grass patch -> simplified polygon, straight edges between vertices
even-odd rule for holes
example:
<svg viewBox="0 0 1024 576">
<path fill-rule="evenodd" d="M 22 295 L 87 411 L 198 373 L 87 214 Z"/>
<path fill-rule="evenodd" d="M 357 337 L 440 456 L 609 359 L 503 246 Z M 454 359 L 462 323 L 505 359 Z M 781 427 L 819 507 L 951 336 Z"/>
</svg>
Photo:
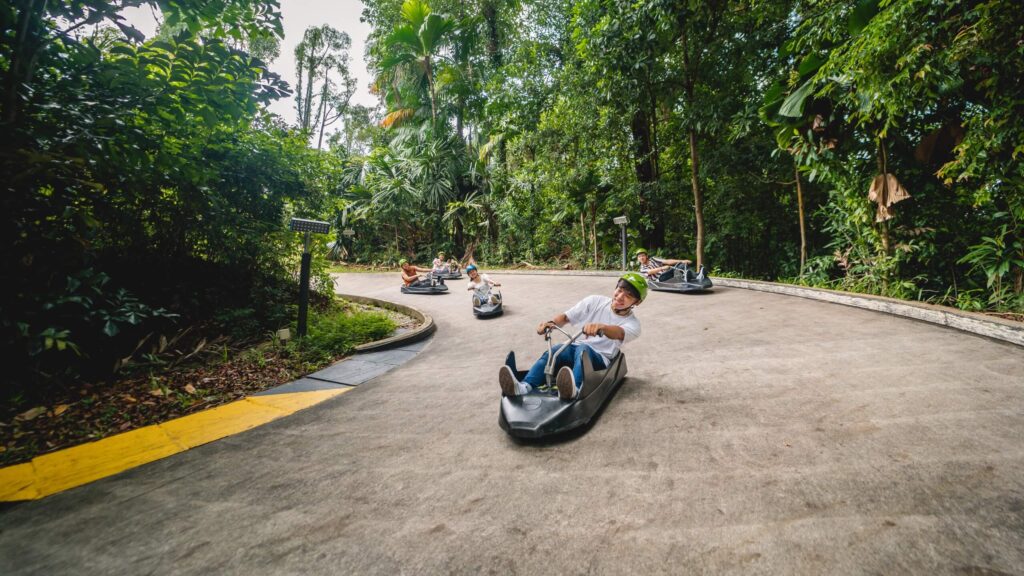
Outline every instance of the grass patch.
<svg viewBox="0 0 1024 576">
<path fill-rule="evenodd" d="M 311 317 L 306 338 L 299 340 L 293 340 L 288 343 L 289 351 L 308 364 L 315 365 L 326 363 L 336 357 L 350 353 L 357 345 L 384 338 L 396 329 L 396 324 L 385 313 L 360 311 L 346 304 L 334 303 L 326 310 Z"/>
<path fill-rule="evenodd" d="M 327 272 L 330 273 L 368 273 L 391 272 L 399 270 L 398 265 L 392 266 L 385 263 L 375 264 L 357 264 L 335 263 L 328 267 Z"/>
</svg>

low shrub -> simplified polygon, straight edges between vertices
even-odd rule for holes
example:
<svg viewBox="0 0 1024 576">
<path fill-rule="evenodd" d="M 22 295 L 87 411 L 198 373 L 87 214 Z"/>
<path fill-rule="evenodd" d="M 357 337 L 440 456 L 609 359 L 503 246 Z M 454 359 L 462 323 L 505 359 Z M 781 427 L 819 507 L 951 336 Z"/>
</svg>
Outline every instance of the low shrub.
<svg viewBox="0 0 1024 576">
<path fill-rule="evenodd" d="M 321 365 L 336 357 L 351 352 L 357 345 L 386 337 L 396 329 L 396 323 L 383 313 L 357 311 L 341 303 L 335 302 L 322 311 L 311 313 L 306 338 L 291 340 L 288 345 L 291 353 L 297 354 L 307 363 L 313 365 Z"/>
</svg>

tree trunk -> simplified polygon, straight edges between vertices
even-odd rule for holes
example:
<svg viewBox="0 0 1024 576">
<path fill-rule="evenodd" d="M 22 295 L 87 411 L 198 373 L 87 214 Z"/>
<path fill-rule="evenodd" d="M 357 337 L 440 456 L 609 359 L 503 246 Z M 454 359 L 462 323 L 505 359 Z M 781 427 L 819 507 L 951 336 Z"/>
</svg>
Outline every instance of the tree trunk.
<svg viewBox="0 0 1024 576">
<path fill-rule="evenodd" d="M 300 114 L 300 118 L 303 126 L 303 130 L 306 131 L 310 129 L 312 125 L 311 111 L 312 105 L 312 96 L 314 83 L 315 73 L 313 62 L 310 62 L 310 68 L 307 75 L 306 100 L 303 107 L 304 114 Z"/>
<path fill-rule="evenodd" d="M 650 219 L 653 225 L 651 228 L 640 228 L 642 242 L 649 246 L 661 246 L 664 242 L 664 228 L 656 225 L 661 218 L 650 198 L 651 192 L 657 184 L 657 176 L 653 158 L 652 136 L 647 111 L 641 108 L 634 113 L 631 124 L 631 129 L 634 142 L 634 167 L 640 190 L 639 204 L 641 213 Z M 656 236 L 660 227 L 661 237 Z"/>
<path fill-rule="evenodd" d="M 598 252 L 596 240 L 596 227 L 597 205 L 596 199 L 591 205 L 591 239 L 593 251 L 593 266 L 598 267 Z"/>
<path fill-rule="evenodd" d="M 425 65 L 425 71 L 427 78 L 429 94 L 431 103 L 432 119 L 434 125 L 436 128 L 437 114 L 437 109 L 436 98 L 433 75 L 432 72 L 432 65 L 429 57 L 424 59 Z"/>
<path fill-rule="evenodd" d="M 3 82 L 4 98 L 2 105 L 2 123 L 5 127 L 5 132 L 9 131 L 20 122 L 21 98 L 22 88 L 31 84 L 41 42 L 41 37 L 45 29 L 43 22 L 47 1 L 31 0 L 17 12 L 17 18 L 13 47 Z"/>
<path fill-rule="evenodd" d="M 587 229 L 585 219 L 585 207 L 580 213 L 581 239 L 581 257 L 584 258 L 587 252 Z"/>
<path fill-rule="evenodd" d="M 806 242 L 805 225 L 804 206 L 801 181 L 800 177 L 799 166 L 795 165 L 796 188 L 798 204 L 799 225 L 801 242 L 800 247 L 800 274 L 801 278 L 804 274 L 806 259 Z"/>
<path fill-rule="evenodd" d="M 498 69 L 502 64 L 502 54 L 500 48 L 500 42 L 498 26 L 498 10 L 493 0 L 485 2 L 482 8 L 483 15 L 487 30 L 487 51 L 489 59 L 494 69 Z"/>
<path fill-rule="evenodd" d="M 882 175 L 883 187 L 883 196 L 881 200 L 887 201 L 890 196 L 890 191 L 888 186 L 887 169 L 887 154 L 884 140 L 879 139 L 879 156 L 877 161 L 880 174 Z M 887 256 L 891 255 L 889 231 L 888 221 L 884 220 L 879 223 L 883 253 Z M 883 279 L 883 286 L 886 285 L 885 279 Z"/>
<path fill-rule="evenodd" d="M 464 104 L 463 99 L 460 95 L 456 117 L 456 131 L 460 140 L 464 143 L 464 146 L 467 141 L 463 134 L 464 118 L 464 110 L 463 112 Z"/>
<path fill-rule="evenodd" d="M 653 191 L 657 193 L 652 200 L 655 207 L 651 216 L 653 228 L 652 235 L 654 246 L 661 247 L 665 246 L 666 223 L 662 215 L 665 210 L 664 202 L 661 196 L 660 149 L 658 134 L 658 114 L 657 103 L 654 90 L 648 80 L 648 87 L 650 107 L 649 117 L 652 146 L 652 162 L 654 173 Z"/>
<path fill-rule="evenodd" d="M 327 113 L 326 106 L 329 87 L 329 83 L 327 79 L 325 79 L 320 110 L 318 115 L 320 122 L 318 143 L 317 150 L 322 150 L 322 141 L 327 118 Z"/>
<path fill-rule="evenodd" d="M 456 218 L 454 224 L 454 239 L 453 254 L 457 254 L 464 253 L 465 241 L 464 227 L 460 218 Z"/>
<path fill-rule="evenodd" d="M 691 165 L 691 183 L 694 199 L 694 208 L 696 224 L 696 252 L 695 257 L 698 268 L 703 264 L 704 258 L 704 233 L 703 200 L 698 178 L 699 167 L 699 163 L 697 148 L 697 139 L 695 131 L 691 128 L 689 131 L 689 146 Z"/>
</svg>

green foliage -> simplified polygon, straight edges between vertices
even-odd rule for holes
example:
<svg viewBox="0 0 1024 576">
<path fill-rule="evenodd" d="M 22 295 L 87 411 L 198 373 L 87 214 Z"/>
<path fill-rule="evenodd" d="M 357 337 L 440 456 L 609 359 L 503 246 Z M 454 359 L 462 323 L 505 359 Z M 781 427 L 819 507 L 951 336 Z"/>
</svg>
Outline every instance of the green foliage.
<svg viewBox="0 0 1024 576">
<path fill-rule="evenodd" d="M 1015 80 L 1024 66 L 1024 52 L 1016 41 L 1024 23 L 1019 7 L 1013 2 L 938 3 L 915 1 L 893 3 L 868 0 L 856 3 L 821 1 L 799 8 L 800 20 L 784 48 L 794 65 L 764 96 L 760 114 L 776 131 L 778 145 L 794 155 L 812 180 L 832 189 L 816 214 L 840 269 L 831 271 L 839 285 L 902 297 L 931 298 L 974 306 L 975 286 L 987 286 L 989 306 L 1013 308 L 1021 271 L 1012 243 L 1020 236 L 1015 224 L 1004 221 L 1010 207 L 1020 204 L 1024 171 L 1015 159 L 1024 127 L 1019 113 L 1020 87 Z M 895 206 L 893 220 L 874 222 L 875 206 L 864 198 L 871 178 L 882 171 L 894 174 L 913 197 Z"/>
<path fill-rule="evenodd" d="M 1019 309 L 1024 299 L 1022 295 L 1022 275 L 1024 275 L 1024 225 L 1024 207 L 1017 206 L 1013 211 L 996 213 L 992 218 L 997 222 L 1002 222 L 993 236 L 983 236 L 980 243 L 969 247 L 969 251 L 957 262 L 972 265 L 972 270 L 982 273 L 986 280 L 986 288 L 990 290 L 989 304 L 1001 309 Z"/>
<path fill-rule="evenodd" d="M 299 248 L 298 239 L 284 228 L 289 215 L 319 215 L 342 179 L 341 158 L 310 150 L 304 136 L 275 125 L 262 109 L 266 103 L 289 93 L 286 85 L 238 45 L 281 34 L 276 1 L 158 2 L 170 32 L 147 41 L 119 20 L 116 3 L 96 1 L 72 3 L 18 3 L 0 13 L 1 19 L 21 18 L 24 26 L 0 40 L 0 73 L 4 88 L 0 119 L 6 136 L 0 144 L 0 171 L 6 192 L 0 198 L 4 250 L 0 278 L 4 296 L 0 310 L 0 339 L 6 357 L 15 359 L 4 392 L 26 389 L 35 394 L 73 378 L 107 378 L 146 337 L 196 326 L 246 340 L 286 324 L 292 315 Z M 121 31 L 79 38 L 72 32 L 83 25 L 108 21 Z M 315 287 L 331 290 L 322 272 Z"/>
<path fill-rule="evenodd" d="M 386 337 L 393 332 L 396 326 L 392 320 L 382 313 L 354 311 L 339 303 L 333 303 L 324 310 L 310 314 L 307 337 L 290 341 L 288 345 L 292 352 L 298 354 L 311 365 L 322 365 L 334 358 L 352 351 L 357 345 Z"/>
</svg>

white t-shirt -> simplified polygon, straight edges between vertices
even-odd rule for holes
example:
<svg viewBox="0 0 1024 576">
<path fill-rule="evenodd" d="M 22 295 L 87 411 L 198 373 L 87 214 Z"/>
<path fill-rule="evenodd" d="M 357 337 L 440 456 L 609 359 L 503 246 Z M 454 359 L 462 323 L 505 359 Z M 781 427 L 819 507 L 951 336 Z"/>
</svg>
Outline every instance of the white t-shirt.
<svg viewBox="0 0 1024 576">
<path fill-rule="evenodd" d="M 490 286 L 494 283 L 487 274 L 478 274 L 479 282 L 469 281 L 468 288 L 474 290 L 476 295 L 483 298 L 490 292 Z"/>
<path fill-rule="evenodd" d="M 564 313 L 571 324 L 580 328 L 589 323 L 597 323 L 615 325 L 623 328 L 625 335 L 623 341 L 600 336 L 582 336 L 576 341 L 588 345 L 605 358 L 606 362 L 610 362 L 622 343 L 631 341 L 639 337 L 641 330 L 640 322 L 632 311 L 626 316 L 620 316 L 614 313 L 611 308 L 611 298 L 607 296 L 591 295 L 580 301 L 569 310 Z"/>
</svg>

